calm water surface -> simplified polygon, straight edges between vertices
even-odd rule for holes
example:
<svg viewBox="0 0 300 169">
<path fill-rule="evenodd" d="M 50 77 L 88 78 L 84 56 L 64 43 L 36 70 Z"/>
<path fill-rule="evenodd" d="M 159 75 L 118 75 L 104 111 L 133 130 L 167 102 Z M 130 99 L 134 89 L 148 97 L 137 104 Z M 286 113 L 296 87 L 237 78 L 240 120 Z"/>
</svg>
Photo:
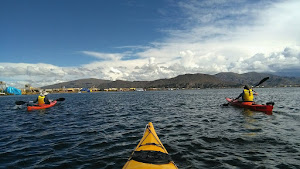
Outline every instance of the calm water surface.
<svg viewBox="0 0 300 169">
<path fill-rule="evenodd" d="M 50 99 L 56 99 L 62 97 L 67 98 L 64 102 L 45 110 L 27 112 L 25 108 L 17 110 L 13 102 L 20 100 L 25 101 L 34 100 L 36 96 L 10 96 L 0 97 L 0 168 L 101 168 L 105 169 L 120 168 L 125 164 L 129 156 L 141 138 L 146 124 L 152 121 L 160 139 L 179 168 L 183 169 L 206 168 L 300 168 L 300 88 L 263 88 L 255 90 L 260 93 L 256 98 L 256 102 L 263 103 L 270 101 L 276 102 L 272 116 L 263 113 L 250 111 L 229 106 L 221 106 L 225 101 L 225 97 L 236 97 L 243 89 L 218 89 L 140 92 L 110 92 L 71 94 L 55 94 L 49 95 Z"/>
</svg>

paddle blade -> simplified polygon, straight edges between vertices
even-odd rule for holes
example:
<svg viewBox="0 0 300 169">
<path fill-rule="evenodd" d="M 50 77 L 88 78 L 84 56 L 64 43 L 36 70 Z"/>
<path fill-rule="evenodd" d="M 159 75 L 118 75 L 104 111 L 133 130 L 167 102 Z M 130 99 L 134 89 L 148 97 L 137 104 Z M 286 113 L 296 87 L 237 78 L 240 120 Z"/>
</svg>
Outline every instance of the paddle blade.
<svg viewBox="0 0 300 169">
<path fill-rule="evenodd" d="M 269 79 L 269 77 L 265 77 L 265 78 L 261 80 L 258 84 L 255 85 L 255 87 L 258 86 L 264 82 Z"/>
<path fill-rule="evenodd" d="M 56 101 L 64 101 L 66 99 L 64 98 L 60 98 L 56 99 Z"/>
<path fill-rule="evenodd" d="M 20 101 L 16 101 L 15 104 L 18 105 L 23 105 L 24 104 L 28 102 Z"/>
<path fill-rule="evenodd" d="M 229 106 L 229 103 L 225 103 L 223 104 L 221 105 L 223 106 Z"/>
</svg>

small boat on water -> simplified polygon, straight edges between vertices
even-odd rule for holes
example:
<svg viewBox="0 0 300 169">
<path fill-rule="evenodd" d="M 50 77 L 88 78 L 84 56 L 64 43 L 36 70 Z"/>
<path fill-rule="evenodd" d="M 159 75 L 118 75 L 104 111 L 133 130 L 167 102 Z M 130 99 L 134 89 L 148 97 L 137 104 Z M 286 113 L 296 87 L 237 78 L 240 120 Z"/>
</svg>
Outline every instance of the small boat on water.
<svg viewBox="0 0 300 169">
<path fill-rule="evenodd" d="M 49 108 L 54 106 L 57 102 L 55 99 L 54 101 L 53 101 L 49 104 L 39 105 L 27 106 L 27 110 L 29 111 L 43 109 Z"/>
<path fill-rule="evenodd" d="M 273 106 L 274 106 L 274 102 L 268 102 L 265 104 L 255 104 L 257 103 L 249 104 L 244 104 L 243 102 L 236 100 L 234 100 L 230 98 L 226 98 L 226 99 L 228 103 L 229 104 L 236 107 L 246 108 L 251 110 L 256 111 L 265 112 L 267 114 L 272 114 Z"/>
<path fill-rule="evenodd" d="M 168 154 L 167 150 L 165 148 L 158 137 L 151 122 L 149 122 L 146 126 L 143 137 L 142 138 L 137 146 L 129 158 L 127 162 L 123 167 L 123 169 L 178 169 L 177 167 Z"/>
</svg>

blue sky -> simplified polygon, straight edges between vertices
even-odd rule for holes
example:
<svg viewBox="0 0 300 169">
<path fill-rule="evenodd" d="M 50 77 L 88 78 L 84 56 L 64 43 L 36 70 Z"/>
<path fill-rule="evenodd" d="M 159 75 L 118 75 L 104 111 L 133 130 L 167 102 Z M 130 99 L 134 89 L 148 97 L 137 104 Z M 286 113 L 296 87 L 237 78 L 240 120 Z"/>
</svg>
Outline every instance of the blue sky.
<svg viewBox="0 0 300 169">
<path fill-rule="evenodd" d="M 168 78 L 187 73 L 200 73 L 215 74 L 221 72 L 230 72 L 243 73 L 252 71 L 263 72 L 300 72 L 300 23 L 299 0 L 264 0 L 260 1 L 244 0 L 198 0 L 177 1 L 173 0 L 112 0 L 108 1 L 96 0 L 25 0 L 2 0 L 0 8 L 0 81 L 4 81 L 11 86 L 22 87 L 28 83 L 36 87 L 72 80 L 86 78 L 94 78 L 112 80 L 154 80 L 162 78 Z"/>
<path fill-rule="evenodd" d="M 129 46 L 147 45 L 151 42 L 159 39 L 162 34 L 159 30 L 162 27 L 169 25 L 164 24 L 164 20 L 160 15 L 157 10 L 165 7 L 164 1 L 119 1 L 115 0 L 111 1 L 105 1 L 91 0 L 87 1 L 77 0 L 48 0 L 44 1 L 36 0 L 23 1 L 19 0 L 10 0 L 2 2 L 1 15 L 1 20 L 4 27 L 0 28 L 2 40 L 0 45 L 2 46 L 1 55 L 4 56 L 2 62 L 10 62 L 12 61 L 34 63 L 41 62 L 63 66 L 77 66 L 83 63 L 87 63 L 96 59 L 81 56 L 83 55 L 77 51 L 87 50 L 107 52 L 107 53 L 124 51 L 116 47 Z M 55 58 L 60 58 L 60 62 L 55 61 Z"/>
</svg>

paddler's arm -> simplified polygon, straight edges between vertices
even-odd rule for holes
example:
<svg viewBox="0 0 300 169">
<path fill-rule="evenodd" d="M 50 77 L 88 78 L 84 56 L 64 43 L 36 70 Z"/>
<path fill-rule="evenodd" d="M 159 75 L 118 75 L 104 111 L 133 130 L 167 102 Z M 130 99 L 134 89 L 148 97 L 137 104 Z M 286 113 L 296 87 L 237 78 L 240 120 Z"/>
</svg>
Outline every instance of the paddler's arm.
<svg viewBox="0 0 300 169">
<path fill-rule="evenodd" d="M 242 98 L 243 93 L 241 93 L 238 97 L 233 100 L 238 100 L 241 96 Z"/>
<path fill-rule="evenodd" d="M 50 104 L 50 102 L 47 96 L 45 96 L 45 100 L 44 98 L 45 104 Z"/>
</svg>

